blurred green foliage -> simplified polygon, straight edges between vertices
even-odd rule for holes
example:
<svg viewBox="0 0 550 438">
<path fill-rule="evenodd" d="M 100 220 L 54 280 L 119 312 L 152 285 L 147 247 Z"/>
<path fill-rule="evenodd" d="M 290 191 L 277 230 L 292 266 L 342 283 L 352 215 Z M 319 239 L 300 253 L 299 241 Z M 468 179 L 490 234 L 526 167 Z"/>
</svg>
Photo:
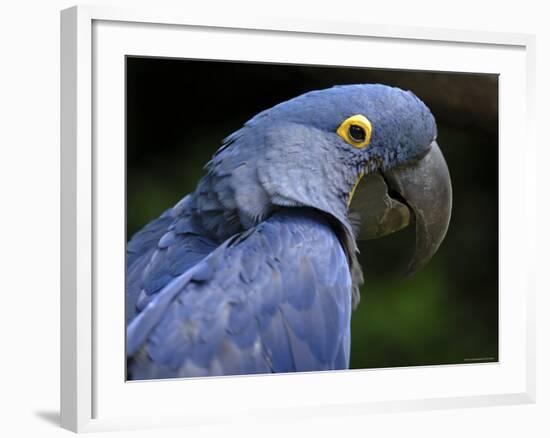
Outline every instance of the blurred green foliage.
<svg viewBox="0 0 550 438">
<path fill-rule="evenodd" d="M 338 84 L 377 82 L 412 90 L 430 107 L 438 122 L 439 142 L 448 163 L 453 184 L 453 212 L 447 237 L 431 263 L 423 270 L 409 279 L 402 276 L 414 247 L 414 231 L 410 228 L 382 239 L 360 243 L 360 259 L 366 278 L 360 305 L 352 316 L 352 339 L 351 368 L 364 368 L 444 364 L 498 360 L 498 77 L 487 75 L 263 64 L 231 63 L 145 58 L 127 58 L 127 233 L 128 237 L 194 189 L 203 172 L 203 168 L 225 137 L 258 112 L 301 93 Z"/>
</svg>

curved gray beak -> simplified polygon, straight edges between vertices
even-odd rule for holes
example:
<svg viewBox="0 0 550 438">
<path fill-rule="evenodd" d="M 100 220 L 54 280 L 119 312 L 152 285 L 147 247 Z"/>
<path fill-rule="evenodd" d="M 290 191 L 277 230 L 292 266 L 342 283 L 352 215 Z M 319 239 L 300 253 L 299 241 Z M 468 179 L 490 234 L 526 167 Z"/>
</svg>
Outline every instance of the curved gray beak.
<svg viewBox="0 0 550 438">
<path fill-rule="evenodd" d="M 452 204 L 452 192 L 450 176 L 447 165 L 438 144 L 434 141 L 428 154 L 415 163 L 393 169 L 383 173 L 368 174 L 358 185 L 350 207 L 351 211 L 359 213 L 361 219 L 358 240 L 367 240 L 381 237 L 402 229 L 414 222 L 416 229 L 416 248 L 412 259 L 409 264 L 407 274 L 411 275 L 426 265 L 438 249 L 446 234 L 450 220 Z"/>
</svg>

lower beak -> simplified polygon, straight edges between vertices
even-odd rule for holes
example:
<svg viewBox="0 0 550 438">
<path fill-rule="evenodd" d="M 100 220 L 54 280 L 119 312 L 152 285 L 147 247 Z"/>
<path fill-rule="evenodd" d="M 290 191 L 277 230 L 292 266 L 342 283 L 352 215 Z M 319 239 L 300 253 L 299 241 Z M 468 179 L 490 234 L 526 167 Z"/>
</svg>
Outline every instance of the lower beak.
<svg viewBox="0 0 550 438">
<path fill-rule="evenodd" d="M 358 240 L 367 240 L 381 237 L 402 229 L 414 222 L 416 230 L 416 245 L 414 254 L 408 268 L 408 276 L 425 266 L 437 251 L 446 234 L 450 219 L 452 204 L 452 192 L 450 176 L 445 160 L 438 144 L 434 141 L 429 152 L 417 162 L 381 173 L 369 174 L 359 183 L 349 210 L 360 214 L 361 224 Z"/>
</svg>

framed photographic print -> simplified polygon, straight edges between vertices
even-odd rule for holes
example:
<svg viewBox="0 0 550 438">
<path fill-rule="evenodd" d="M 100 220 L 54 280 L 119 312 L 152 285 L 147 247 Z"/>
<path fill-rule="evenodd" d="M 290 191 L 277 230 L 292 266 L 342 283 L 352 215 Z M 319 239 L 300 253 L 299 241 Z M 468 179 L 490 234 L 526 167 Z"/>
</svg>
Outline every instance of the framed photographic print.
<svg viewBox="0 0 550 438">
<path fill-rule="evenodd" d="M 526 170 L 532 156 L 533 36 L 331 23 L 239 19 L 76 6 L 62 13 L 62 426 L 75 431 L 195 424 L 254 417 L 329 415 L 531 402 L 534 398 L 534 318 L 529 253 L 535 230 L 534 214 L 524 206 L 532 199 L 535 176 Z"/>
</svg>

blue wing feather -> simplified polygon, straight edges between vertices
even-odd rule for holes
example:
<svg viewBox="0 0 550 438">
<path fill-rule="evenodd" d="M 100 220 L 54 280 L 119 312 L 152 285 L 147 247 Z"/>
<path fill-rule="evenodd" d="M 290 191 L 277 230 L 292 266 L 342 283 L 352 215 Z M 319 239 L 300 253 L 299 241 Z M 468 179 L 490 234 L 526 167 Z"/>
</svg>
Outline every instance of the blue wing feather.
<svg viewBox="0 0 550 438">
<path fill-rule="evenodd" d="M 216 242 L 199 234 L 203 231 L 194 223 L 188 210 L 183 209 L 188 198 L 184 198 L 180 203 L 173 208 L 167 210 L 157 219 L 153 221 L 132 237 L 127 246 L 126 309 L 126 318 L 127 324 L 149 303 L 155 294 L 179 276 L 186 272 L 219 246 Z"/>
<path fill-rule="evenodd" d="M 351 279 L 345 254 L 335 233 L 321 214 L 309 209 L 282 210 L 251 230 L 230 239 L 182 274 L 173 277 L 149 301 L 128 326 L 127 337 L 128 371 L 133 379 L 336 369 L 347 368 L 349 361 L 349 326 L 351 310 Z M 178 239 L 165 238 L 172 245 Z"/>
</svg>

